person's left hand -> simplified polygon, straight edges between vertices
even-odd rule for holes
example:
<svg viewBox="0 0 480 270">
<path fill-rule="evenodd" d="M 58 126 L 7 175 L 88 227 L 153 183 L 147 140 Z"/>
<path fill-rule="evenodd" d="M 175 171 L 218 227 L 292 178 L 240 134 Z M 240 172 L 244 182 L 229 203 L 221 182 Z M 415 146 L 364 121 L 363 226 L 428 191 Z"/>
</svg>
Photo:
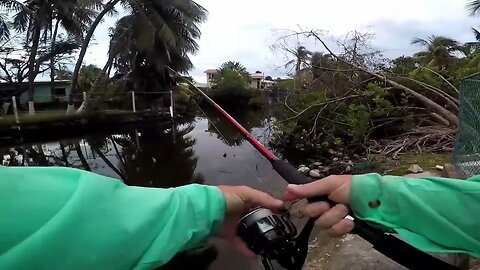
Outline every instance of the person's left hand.
<svg viewBox="0 0 480 270">
<path fill-rule="evenodd" d="M 224 222 L 221 229 L 220 237 L 228 241 L 237 249 L 248 256 L 256 256 L 236 234 L 237 223 L 251 208 L 260 206 L 274 211 L 283 209 L 283 201 L 274 198 L 266 193 L 244 186 L 220 186 L 218 187 L 224 194 L 226 205 L 226 210 Z"/>
</svg>

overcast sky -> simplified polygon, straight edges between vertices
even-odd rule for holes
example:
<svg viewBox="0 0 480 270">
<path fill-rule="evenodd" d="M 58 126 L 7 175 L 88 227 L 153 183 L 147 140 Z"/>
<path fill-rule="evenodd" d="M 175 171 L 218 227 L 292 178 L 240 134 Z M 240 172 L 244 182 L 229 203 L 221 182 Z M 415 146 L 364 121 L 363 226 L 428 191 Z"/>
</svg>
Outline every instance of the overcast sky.
<svg viewBox="0 0 480 270">
<path fill-rule="evenodd" d="M 298 30 L 300 26 L 305 29 L 319 29 L 328 31 L 328 36 L 339 37 L 352 30 L 368 31 L 375 34 L 373 45 L 388 57 L 412 54 L 421 48 L 409 44 L 413 37 L 426 37 L 432 34 L 445 35 L 463 42 L 470 41 L 474 38 L 470 28 L 480 26 L 480 17 L 470 18 L 465 8 L 467 0 L 364 0 L 360 1 L 350 0 L 245 0 L 241 1 L 221 0 L 198 0 L 197 2 L 209 11 L 208 21 L 201 25 L 202 36 L 199 41 L 200 51 L 191 57 L 196 68 L 189 73 L 199 82 L 207 81 L 202 71 L 220 66 L 224 61 L 233 60 L 243 63 L 251 73 L 259 69 L 272 77 L 285 76 L 285 70 L 277 68 L 285 61 L 280 55 L 274 54 L 270 48 L 283 28 Z M 86 62 L 103 66 L 107 59 L 108 41 L 108 28 L 112 26 L 116 19 L 110 17 L 98 30 L 95 36 L 95 45 L 91 46 L 87 55 Z M 313 44 L 308 48 L 313 50 L 322 48 Z"/>
</svg>

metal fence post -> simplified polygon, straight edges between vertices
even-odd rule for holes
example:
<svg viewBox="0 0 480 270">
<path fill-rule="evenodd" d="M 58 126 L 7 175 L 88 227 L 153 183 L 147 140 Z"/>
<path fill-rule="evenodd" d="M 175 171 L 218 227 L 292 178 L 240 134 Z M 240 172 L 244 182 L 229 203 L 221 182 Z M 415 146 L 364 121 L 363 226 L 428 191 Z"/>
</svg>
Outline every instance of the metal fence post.
<svg viewBox="0 0 480 270">
<path fill-rule="evenodd" d="M 136 111 L 136 105 L 135 96 L 135 92 L 133 91 L 131 91 L 132 107 L 134 114 Z"/>
<path fill-rule="evenodd" d="M 170 90 L 170 99 L 171 103 L 170 110 L 171 117 L 174 118 L 174 103 L 173 92 L 174 91 Z"/>
<path fill-rule="evenodd" d="M 18 110 L 16 101 L 16 97 L 14 96 L 12 96 L 12 102 L 14 115 L 16 123 L 18 124 L 20 123 L 19 121 Z"/>
</svg>

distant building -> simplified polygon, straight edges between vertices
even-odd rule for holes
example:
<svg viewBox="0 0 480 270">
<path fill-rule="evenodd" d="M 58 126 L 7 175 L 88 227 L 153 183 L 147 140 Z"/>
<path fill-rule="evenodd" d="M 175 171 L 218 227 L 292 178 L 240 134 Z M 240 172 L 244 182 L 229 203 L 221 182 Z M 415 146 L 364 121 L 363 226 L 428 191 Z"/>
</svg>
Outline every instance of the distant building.
<svg viewBox="0 0 480 270">
<path fill-rule="evenodd" d="M 207 87 L 210 88 L 213 86 L 214 80 L 217 75 L 218 75 L 219 71 L 218 69 L 209 69 L 204 72 L 205 74 L 206 72 L 207 80 Z"/>
<path fill-rule="evenodd" d="M 255 71 L 257 72 L 250 74 L 251 82 L 250 87 L 257 89 L 264 89 L 274 84 L 274 80 L 269 76 L 265 76 L 264 72 L 259 71 Z M 209 69 L 204 72 L 206 74 L 207 80 L 207 87 L 210 88 L 213 86 L 215 78 L 219 74 L 219 70 L 217 69 Z"/>
<path fill-rule="evenodd" d="M 54 82 L 54 86 L 52 90 L 50 81 L 35 82 L 34 101 L 36 103 L 47 103 L 57 101 L 66 102 L 71 91 L 71 81 L 67 80 L 60 80 Z M 28 104 L 28 82 L 16 83 L 13 85 L 10 83 L 1 82 L 0 85 L 0 96 L 13 96 L 8 92 L 13 93 L 18 89 L 22 90 L 21 94 L 17 98 L 19 104 Z"/>
<path fill-rule="evenodd" d="M 251 79 L 252 79 L 251 83 L 251 87 L 253 88 L 260 89 L 264 89 L 274 84 L 274 82 L 270 76 L 265 76 L 263 72 L 259 71 L 255 71 L 257 72 L 250 74 Z"/>
</svg>

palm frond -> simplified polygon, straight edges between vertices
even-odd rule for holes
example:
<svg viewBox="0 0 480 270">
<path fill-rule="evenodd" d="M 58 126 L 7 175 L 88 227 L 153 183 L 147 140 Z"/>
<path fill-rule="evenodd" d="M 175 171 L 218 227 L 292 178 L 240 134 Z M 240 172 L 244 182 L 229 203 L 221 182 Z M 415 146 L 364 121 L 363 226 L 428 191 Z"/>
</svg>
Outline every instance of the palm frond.
<svg viewBox="0 0 480 270">
<path fill-rule="evenodd" d="M 13 20 L 13 28 L 18 32 L 25 32 L 27 29 L 29 25 L 29 21 L 31 20 L 31 17 L 29 13 L 24 9 L 22 9 L 14 15 Z"/>
<path fill-rule="evenodd" d="M 480 0 L 473 0 L 469 2 L 466 7 L 469 12 L 470 12 L 470 16 L 475 16 L 480 9 Z"/>
<path fill-rule="evenodd" d="M 480 41 L 480 31 L 479 31 L 475 28 L 471 27 L 473 28 L 471 28 L 473 33 L 474 33 L 475 39 L 478 41 Z"/>
<path fill-rule="evenodd" d="M 4 41 L 9 39 L 10 37 L 10 32 L 9 27 L 7 23 L 6 16 L 5 18 L 4 14 L 0 14 L 0 41 Z"/>
<path fill-rule="evenodd" d="M 416 45 L 427 46 L 429 45 L 429 42 L 427 40 L 420 38 L 416 37 L 418 38 L 414 38 L 411 42 L 412 45 Z"/>
</svg>

